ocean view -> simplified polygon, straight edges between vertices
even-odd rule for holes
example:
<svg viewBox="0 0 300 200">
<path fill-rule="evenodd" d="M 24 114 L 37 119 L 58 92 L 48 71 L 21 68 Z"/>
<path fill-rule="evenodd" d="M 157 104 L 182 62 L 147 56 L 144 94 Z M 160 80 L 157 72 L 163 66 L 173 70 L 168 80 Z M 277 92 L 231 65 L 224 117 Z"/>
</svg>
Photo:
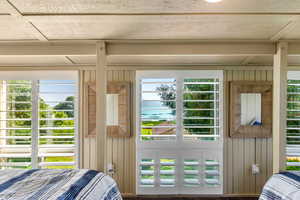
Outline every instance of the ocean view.
<svg viewBox="0 0 300 200">
<path fill-rule="evenodd" d="M 168 107 L 164 105 L 163 104 L 162 102 L 154 100 L 153 101 L 149 100 L 147 100 L 142 102 L 142 108 L 141 115 L 142 113 L 142 118 L 147 119 L 164 120 L 164 119 L 173 118 L 175 117 L 175 113 Z"/>
</svg>

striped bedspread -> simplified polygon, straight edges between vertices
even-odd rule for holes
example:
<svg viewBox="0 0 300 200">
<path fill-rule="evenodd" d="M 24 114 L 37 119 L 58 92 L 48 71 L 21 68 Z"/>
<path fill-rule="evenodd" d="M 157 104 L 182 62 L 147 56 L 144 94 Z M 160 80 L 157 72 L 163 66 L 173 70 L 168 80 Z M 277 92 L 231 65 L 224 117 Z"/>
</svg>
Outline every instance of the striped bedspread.
<svg viewBox="0 0 300 200">
<path fill-rule="evenodd" d="M 0 170 L 0 200 L 122 200 L 120 193 L 114 180 L 105 174 L 92 170 L 48 170 L 44 169 L 30 170 L 13 170 Z"/>
<path fill-rule="evenodd" d="M 260 196 L 259 200 L 300 200 L 300 173 L 298 172 L 281 172 L 283 173 L 276 174 L 271 177 L 267 182 L 264 187 L 261 195 Z"/>
</svg>

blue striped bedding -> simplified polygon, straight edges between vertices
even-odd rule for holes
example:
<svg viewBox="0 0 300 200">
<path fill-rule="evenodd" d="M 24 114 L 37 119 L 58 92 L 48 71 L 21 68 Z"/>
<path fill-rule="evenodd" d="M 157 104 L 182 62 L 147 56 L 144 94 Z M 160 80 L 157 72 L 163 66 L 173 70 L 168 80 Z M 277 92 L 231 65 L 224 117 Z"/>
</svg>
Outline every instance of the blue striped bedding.
<svg viewBox="0 0 300 200">
<path fill-rule="evenodd" d="M 105 174 L 92 170 L 50 170 L 44 169 L 22 170 L 13 170 L 0 170 L 0 200 L 121 200 L 122 198 L 114 180 Z"/>
<path fill-rule="evenodd" d="M 280 172 L 282 173 L 275 174 L 269 179 L 265 185 L 259 198 L 259 200 L 300 200 L 300 172 Z"/>
</svg>

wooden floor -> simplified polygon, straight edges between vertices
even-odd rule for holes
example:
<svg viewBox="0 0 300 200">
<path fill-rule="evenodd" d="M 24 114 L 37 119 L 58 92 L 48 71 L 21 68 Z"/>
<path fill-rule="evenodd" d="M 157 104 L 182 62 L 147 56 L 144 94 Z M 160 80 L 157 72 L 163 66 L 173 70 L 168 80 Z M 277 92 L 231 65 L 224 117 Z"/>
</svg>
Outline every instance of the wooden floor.
<svg viewBox="0 0 300 200">
<path fill-rule="evenodd" d="M 155 196 L 157 197 L 136 196 L 137 197 L 123 197 L 124 200 L 258 200 L 258 197 L 187 197 L 177 196 L 159 197 Z"/>
</svg>

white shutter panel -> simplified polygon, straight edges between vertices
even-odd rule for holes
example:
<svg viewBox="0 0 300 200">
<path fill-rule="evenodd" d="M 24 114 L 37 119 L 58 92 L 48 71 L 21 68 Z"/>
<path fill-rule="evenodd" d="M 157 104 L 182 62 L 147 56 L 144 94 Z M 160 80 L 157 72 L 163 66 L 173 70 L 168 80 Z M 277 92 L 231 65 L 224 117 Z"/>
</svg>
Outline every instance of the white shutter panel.
<svg viewBox="0 0 300 200">
<path fill-rule="evenodd" d="M 187 140 L 217 140 L 219 136 L 219 91 L 219 79 L 204 79 L 188 78 L 184 78 L 183 109 L 183 117 L 184 139 Z"/>
<path fill-rule="evenodd" d="M 42 168 L 75 168 L 75 154 L 76 150 L 75 141 L 75 134 L 76 130 L 75 124 L 75 120 L 76 82 L 72 80 L 40 80 L 39 83 L 39 133 L 39 143 L 38 147 L 39 165 Z"/>
<path fill-rule="evenodd" d="M 31 140 L 32 132 L 31 127 L 32 105 L 32 88 L 31 81 L 13 80 L 9 81 L 1 81 L 0 90 L 1 90 L 0 105 L 0 169 L 5 168 L 31 168 Z"/>
<path fill-rule="evenodd" d="M 200 165 L 200 161 L 197 159 L 184 159 L 184 169 L 183 167 L 184 173 L 184 187 L 199 187 L 200 185 L 200 169 L 201 171 Z"/>
<path fill-rule="evenodd" d="M 287 114 L 286 141 L 286 152 L 287 160 L 286 162 L 287 166 L 287 170 L 300 170 L 300 76 L 299 72 L 289 72 L 288 74 L 287 97 Z"/>
<path fill-rule="evenodd" d="M 77 149 L 76 145 L 77 121 L 76 103 L 77 91 L 77 73 L 66 71 L 35 71 L 33 72 L 7 72 L 1 73 L 0 90 L 0 168 L 71 168 L 76 167 L 76 157 Z M 22 77 L 25 80 L 17 80 Z"/>
<path fill-rule="evenodd" d="M 154 159 L 144 158 L 145 159 L 141 159 L 139 168 L 140 174 L 139 178 L 140 182 L 141 183 L 139 183 L 141 187 L 154 187 L 155 183 L 155 166 Z"/>
<path fill-rule="evenodd" d="M 222 158 L 223 154 L 222 125 L 222 71 L 148 71 L 146 72 L 137 72 L 137 138 L 137 178 L 139 182 L 137 185 L 137 194 L 145 195 L 146 194 L 222 194 Z"/>
<path fill-rule="evenodd" d="M 141 80 L 140 84 L 141 86 L 140 90 L 141 94 L 141 105 L 140 120 L 141 122 L 140 127 L 141 127 L 140 131 L 141 141 L 158 140 L 176 140 L 176 83 L 175 79 L 171 78 L 164 78 L 158 79 L 150 78 L 146 78 Z"/>
<path fill-rule="evenodd" d="M 219 186 L 220 184 L 220 164 L 219 160 L 215 159 L 205 159 L 204 162 L 204 181 L 206 186 Z"/>
<path fill-rule="evenodd" d="M 160 187 L 175 187 L 176 183 L 176 159 L 170 158 L 160 158 L 160 167 L 159 171 L 160 179 Z"/>
</svg>

